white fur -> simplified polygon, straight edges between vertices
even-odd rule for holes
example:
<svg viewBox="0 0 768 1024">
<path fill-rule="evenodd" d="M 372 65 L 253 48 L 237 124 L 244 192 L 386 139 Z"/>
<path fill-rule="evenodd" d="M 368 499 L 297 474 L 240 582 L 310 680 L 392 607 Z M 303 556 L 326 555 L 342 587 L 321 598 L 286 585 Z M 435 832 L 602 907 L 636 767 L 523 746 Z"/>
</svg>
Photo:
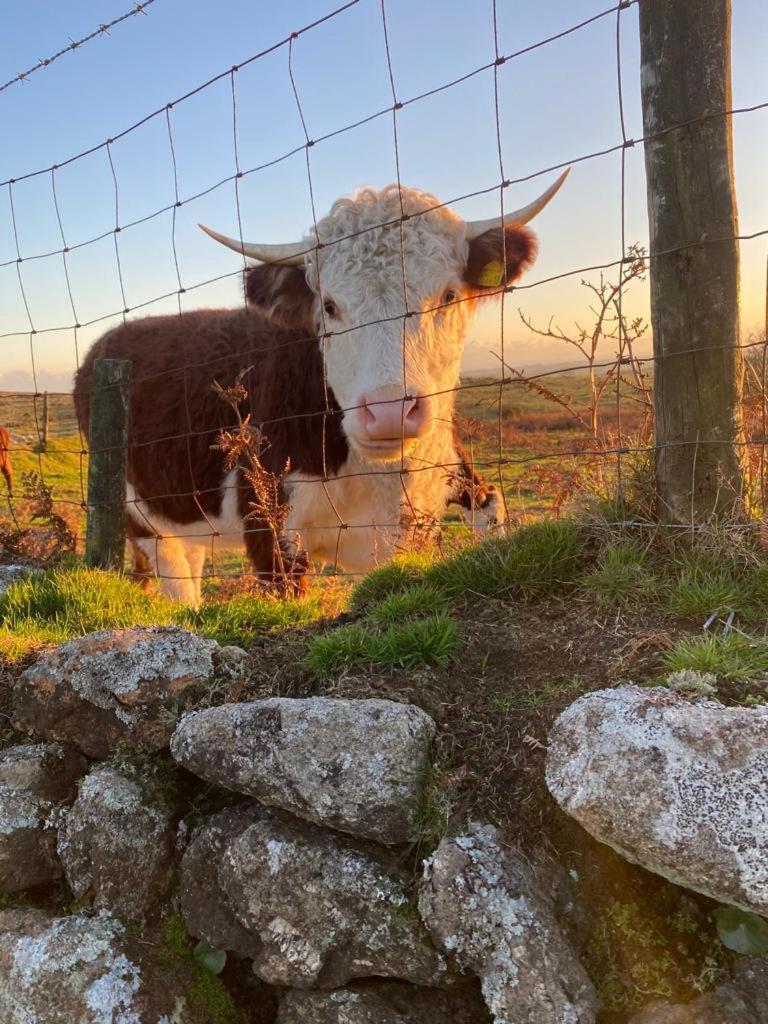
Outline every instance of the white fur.
<svg viewBox="0 0 768 1024">
<path fill-rule="evenodd" d="M 200 603 L 203 570 L 206 557 L 211 557 L 214 562 L 218 553 L 225 550 L 241 550 L 244 546 L 244 524 L 237 510 L 236 471 L 232 471 L 223 479 L 221 514 L 187 524 L 179 524 L 151 511 L 147 502 L 136 493 L 132 483 L 127 485 L 127 512 L 138 525 L 155 532 L 155 537 L 135 538 L 133 542 L 149 560 L 152 573 L 160 578 L 162 593 L 170 599 L 197 607 Z"/>
<path fill-rule="evenodd" d="M 321 342 L 329 387 L 344 411 L 344 429 L 353 444 L 357 427 L 355 410 L 362 396 L 388 386 L 400 389 L 402 394 L 431 395 L 431 432 L 450 432 L 454 402 L 453 389 L 457 386 L 466 330 L 474 304 L 462 280 L 468 252 L 465 223 L 450 208 L 430 209 L 439 203 L 434 196 L 412 189 L 390 186 L 380 191 L 362 189 L 353 198 L 337 200 L 327 217 L 317 223 L 317 234 L 324 247 L 307 255 L 307 278 L 316 295 L 316 320 L 321 334 L 334 332 Z M 438 308 L 449 288 L 463 301 Z M 330 299 L 340 311 L 334 319 L 326 315 L 322 306 Z M 374 227 L 400 218 L 403 211 L 411 217 L 405 223 Z"/>
</svg>

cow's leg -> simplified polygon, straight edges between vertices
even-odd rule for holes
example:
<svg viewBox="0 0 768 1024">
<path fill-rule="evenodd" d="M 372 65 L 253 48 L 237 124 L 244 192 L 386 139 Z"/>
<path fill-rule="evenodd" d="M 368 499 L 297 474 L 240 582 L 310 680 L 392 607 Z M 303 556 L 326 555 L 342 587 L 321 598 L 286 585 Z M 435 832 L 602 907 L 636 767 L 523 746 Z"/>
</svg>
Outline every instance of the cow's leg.
<svg viewBox="0 0 768 1024">
<path fill-rule="evenodd" d="M 246 526 L 244 536 L 246 551 L 254 572 L 262 583 L 276 587 L 283 596 L 304 596 L 308 590 L 306 576 L 309 566 L 306 553 L 297 549 L 297 545 L 287 536 L 279 537 L 276 544 L 273 532 L 260 521 L 249 520 Z"/>
<path fill-rule="evenodd" d="M 158 578 L 161 593 L 170 600 L 188 604 L 195 608 L 199 603 L 199 588 L 195 582 L 195 575 L 189 559 L 190 546 L 180 538 L 138 537 L 131 542 L 138 547 L 143 555 L 141 565 L 148 566 L 151 575 Z"/>
<path fill-rule="evenodd" d="M 186 547 L 186 555 L 189 566 L 191 579 L 194 587 L 195 597 L 193 603 L 193 607 L 199 607 L 202 601 L 202 585 L 203 571 L 206 557 L 211 545 L 199 544 L 188 544 Z"/>
<path fill-rule="evenodd" d="M 0 469 L 5 480 L 5 481 L 9 498 L 13 496 L 12 475 L 8 458 L 0 451 Z"/>
<path fill-rule="evenodd" d="M 128 539 L 132 563 L 132 578 L 141 588 L 145 590 L 149 589 L 153 573 L 150 561 L 144 551 L 133 537 L 129 535 Z"/>
</svg>

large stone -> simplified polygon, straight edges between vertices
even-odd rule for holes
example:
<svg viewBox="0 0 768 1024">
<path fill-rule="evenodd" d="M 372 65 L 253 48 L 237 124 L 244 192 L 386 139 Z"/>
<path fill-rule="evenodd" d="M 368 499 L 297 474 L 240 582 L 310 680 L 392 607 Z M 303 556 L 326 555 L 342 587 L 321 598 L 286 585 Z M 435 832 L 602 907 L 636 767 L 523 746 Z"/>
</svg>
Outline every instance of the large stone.
<svg viewBox="0 0 768 1024">
<path fill-rule="evenodd" d="M 549 736 L 546 781 L 556 801 L 590 833 L 630 860 L 674 882 L 726 903 L 766 915 L 768 907 L 768 707 L 752 708 L 725 707 L 709 700 L 693 703 L 667 690 L 626 686 L 585 695 L 559 716 Z"/>
<path fill-rule="evenodd" d="M 182 719 L 171 741 L 172 754 L 181 765 L 205 779 L 257 798 L 260 802 L 287 810 L 308 820 L 390 845 L 413 839 L 435 726 L 431 718 L 415 706 L 383 700 L 354 700 L 317 697 L 305 699 L 271 698 L 247 704 L 230 704 L 193 713 Z"/>
<path fill-rule="evenodd" d="M 253 960 L 259 955 L 261 944 L 259 937 L 248 931 L 238 920 L 221 885 L 219 872 L 227 846 L 255 821 L 262 819 L 267 812 L 256 803 L 249 803 L 211 815 L 196 829 L 183 855 L 180 868 L 180 882 L 177 897 L 180 912 L 191 935 L 203 940 L 213 948 L 232 950 Z"/>
<path fill-rule="evenodd" d="M 526 860 L 503 845 L 499 832 L 491 826 L 473 825 L 466 835 L 444 839 L 425 865 L 418 907 L 437 945 L 455 956 L 461 968 L 478 975 L 485 1000 L 496 1024 L 593 1024 L 599 1005 L 593 986 L 576 955 L 560 929 L 549 901 L 544 897 Z"/>
<path fill-rule="evenodd" d="M 265 982 L 299 988 L 335 988 L 355 978 L 371 976 L 392 977 L 427 985 L 439 984 L 447 979 L 447 964 L 434 948 L 408 895 L 408 877 L 372 847 L 275 812 L 248 826 L 227 845 L 219 871 L 220 881 L 238 921 L 262 943 L 254 960 L 254 970 Z"/>
<path fill-rule="evenodd" d="M 62 874 L 61 866 L 56 856 L 56 830 L 48 819 L 58 804 L 74 799 L 77 791 L 77 781 L 86 771 L 87 761 L 75 751 L 58 743 L 11 746 L 0 751 L 0 892 L 14 892 L 52 881 Z"/>
<path fill-rule="evenodd" d="M 193 967 L 165 959 L 152 960 L 144 954 L 152 950 L 127 937 L 120 922 L 108 915 L 51 918 L 37 910 L 0 910 L 0 1020 L 5 1024 L 186 1024 L 211 1024 L 207 1011 L 183 995 L 193 981 Z"/>
<path fill-rule="evenodd" d="M 104 758 L 119 745 L 128 748 L 142 747 L 159 749 L 167 745 L 179 714 L 179 704 L 202 693 L 216 674 L 219 645 L 178 627 L 153 627 L 105 630 L 80 637 L 43 656 L 21 675 L 14 692 L 14 727 L 33 730 L 48 739 L 69 741 L 89 757 Z"/>
<path fill-rule="evenodd" d="M 429 989 L 394 981 L 380 981 L 323 992 L 295 990 L 287 992 L 281 1001 L 276 1024 L 489 1024 L 491 1019 L 479 995 L 466 986 L 440 990 Z"/>
<path fill-rule="evenodd" d="M 110 910 L 123 919 L 140 920 L 154 904 L 167 886 L 173 858 L 173 830 L 170 809 L 163 803 L 150 797 L 136 781 L 107 766 L 100 766 L 87 776 L 59 831 L 58 850 L 68 884 L 78 900 L 90 895 L 94 908 Z"/>
</svg>

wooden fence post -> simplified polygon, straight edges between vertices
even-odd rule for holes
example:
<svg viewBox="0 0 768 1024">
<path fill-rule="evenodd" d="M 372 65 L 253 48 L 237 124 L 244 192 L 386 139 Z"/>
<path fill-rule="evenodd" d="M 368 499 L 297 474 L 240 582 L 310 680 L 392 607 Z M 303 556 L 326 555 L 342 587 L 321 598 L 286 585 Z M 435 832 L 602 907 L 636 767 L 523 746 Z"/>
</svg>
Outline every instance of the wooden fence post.
<svg viewBox="0 0 768 1024">
<path fill-rule="evenodd" d="M 43 392 L 42 415 L 42 425 L 41 448 L 41 452 L 45 453 L 47 451 L 49 432 L 49 396 L 47 391 Z"/>
<path fill-rule="evenodd" d="M 126 475 L 131 361 L 101 358 L 94 361 L 90 408 L 86 547 L 85 560 L 89 566 L 122 571 L 124 562 L 125 534 Z"/>
<path fill-rule="evenodd" d="M 657 137 L 645 141 L 650 237 L 651 311 L 655 360 L 654 397 L 656 431 L 656 475 L 660 517 L 669 523 L 699 523 L 743 511 L 744 487 L 740 393 L 742 360 L 739 347 L 739 284 L 738 221 L 733 183 L 731 118 L 722 113 L 731 108 L 730 55 L 731 0 L 644 0 L 639 6 L 644 135 Z"/>
</svg>

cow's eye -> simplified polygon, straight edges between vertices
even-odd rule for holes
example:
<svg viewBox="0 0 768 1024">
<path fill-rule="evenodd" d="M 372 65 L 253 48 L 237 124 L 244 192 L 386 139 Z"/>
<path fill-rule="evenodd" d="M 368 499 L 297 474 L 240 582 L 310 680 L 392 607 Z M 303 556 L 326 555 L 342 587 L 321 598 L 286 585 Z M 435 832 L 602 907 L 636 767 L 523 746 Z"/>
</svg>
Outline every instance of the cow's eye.
<svg viewBox="0 0 768 1024">
<path fill-rule="evenodd" d="M 331 318 L 336 318 L 338 315 L 338 309 L 336 305 L 333 301 L 329 300 L 325 300 L 323 304 L 323 308 L 326 315 Z"/>
<path fill-rule="evenodd" d="M 449 289 L 444 292 L 442 299 L 442 304 L 449 304 L 455 302 L 458 298 L 458 292 L 453 289 Z"/>
</svg>

